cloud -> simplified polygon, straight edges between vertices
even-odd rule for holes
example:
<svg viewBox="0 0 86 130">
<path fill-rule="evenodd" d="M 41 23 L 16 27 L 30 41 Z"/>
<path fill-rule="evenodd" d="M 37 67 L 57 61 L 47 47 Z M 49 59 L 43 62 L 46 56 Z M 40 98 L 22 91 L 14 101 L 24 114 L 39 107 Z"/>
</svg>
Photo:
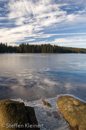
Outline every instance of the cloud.
<svg viewBox="0 0 86 130">
<path fill-rule="evenodd" d="M 8 12 L 7 17 L 9 20 L 13 20 L 15 25 L 19 25 L 18 27 L 14 27 L 10 29 L 7 29 L 7 28 L 0 30 L 5 33 L 5 37 L 4 38 L 2 34 L 0 34 L 0 37 L 2 37 L 0 40 L 3 42 L 7 42 L 5 41 L 12 42 L 17 42 L 21 40 L 24 40 L 26 36 L 27 38 L 35 36 L 33 35 L 37 36 L 39 31 L 43 30 L 44 28 L 44 27 L 52 25 L 52 24 L 57 22 L 56 15 L 57 12 L 57 15 L 63 15 L 63 12 L 65 13 L 65 11 L 60 11 L 58 7 L 58 6 L 55 5 L 51 6 L 51 2 L 49 1 L 46 2 L 42 1 L 43 2 L 38 1 L 37 3 L 34 3 L 30 1 L 24 0 L 26 1 L 22 1 L 18 0 L 20 1 L 10 1 L 7 6 L 9 13 Z M 55 11 L 52 14 L 52 11 L 55 7 Z M 48 6 L 47 8 L 47 4 L 49 4 Z M 56 8 L 57 8 L 58 8 L 57 11 Z M 0 18 L 3 19 L 5 18 Z M 58 21 L 59 23 L 59 18 Z M 29 39 L 28 41 L 30 41 Z M 11 40 L 8 40 L 9 39 Z"/>
<path fill-rule="evenodd" d="M 82 48 L 80 47 L 84 48 L 86 45 L 86 35 L 85 37 L 86 33 L 76 33 L 74 34 L 75 33 L 70 33 L 71 37 L 70 38 L 69 33 L 64 33 L 62 34 L 56 34 L 57 36 L 60 35 L 65 35 L 68 37 L 64 38 L 57 38 L 51 41 L 45 41 L 47 40 L 36 42 L 31 42 L 31 44 L 39 44 L 37 45 L 42 44 L 49 44 L 62 46 L 69 47 L 78 47 Z M 52 36 L 53 36 L 53 34 L 49 35 Z M 76 36 L 74 35 L 76 34 Z"/>
<path fill-rule="evenodd" d="M 85 6 L 86 4 L 84 0 L 81 1 L 67 0 L 62 1 L 62 0 L 57 1 L 53 0 L 52 1 L 50 0 L 44 1 L 46 0 L 35 0 L 37 1 L 31 0 L 9 0 L 9 2 L 5 4 L 5 2 L 3 7 L 0 7 L 0 10 L 5 9 L 3 14 L 4 16 L 2 17 L 1 15 L 0 20 L 0 40 L 1 42 L 16 43 L 16 42 L 20 43 L 26 41 L 24 42 L 28 42 L 32 43 L 33 40 L 35 44 L 36 43 L 42 43 L 45 41 L 46 41 L 45 43 L 49 43 L 49 38 L 53 38 L 51 37 L 55 38 L 53 39 L 51 41 L 52 44 L 53 40 L 55 44 L 58 40 L 60 44 L 62 41 L 68 42 L 68 39 L 71 43 L 72 38 L 69 39 L 71 39 L 70 41 L 67 37 L 65 38 L 56 38 L 59 34 L 60 36 L 59 31 L 65 30 L 71 29 L 80 27 L 80 26 L 83 22 L 83 28 L 86 21 L 86 10 Z M 43 40 L 43 38 L 47 39 L 47 42 L 46 40 Z M 51 34 L 49 34 L 45 32 L 49 32 Z M 62 37 L 64 34 L 61 35 Z M 3 1 L 1 0 L 0 0 L 1 2 Z M 74 9 L 72 8 L 73 6 L 74 8 Z M 84 8 L 79 8 L 82 7 Z M 40 42 L 39 40 L 40 38 Z"/>
<path fill-rule="evenodd" d="M 83 39 L 81 36 L 81 38 L 75 37 L 71 37 L 73 38 L 69 37 L 67 38 L 59 38 L 55 39 L 54 43 L 71 43 L 72 41 L 72 44 L 75 40 L 75 42 L 86 41 L 86 38 Z"/>
</svg>

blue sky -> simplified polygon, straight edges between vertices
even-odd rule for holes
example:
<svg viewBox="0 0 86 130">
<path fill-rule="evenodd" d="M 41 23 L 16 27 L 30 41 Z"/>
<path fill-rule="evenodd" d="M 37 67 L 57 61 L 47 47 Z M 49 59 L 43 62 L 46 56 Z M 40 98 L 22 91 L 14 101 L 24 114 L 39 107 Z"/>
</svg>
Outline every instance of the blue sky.
<svg viewBox="0 0 86 130">
<path fill-rule="evenodd" d="M 18 45 L 21 43 L 40 44 L 49 44 L 63 46 L 71 47 L 75 47 L 86 48 L 86 0 L 39 0 L 0 0 L 0 42 L 7 43 L 9 44 L 7 45 Z"/>
</svg>

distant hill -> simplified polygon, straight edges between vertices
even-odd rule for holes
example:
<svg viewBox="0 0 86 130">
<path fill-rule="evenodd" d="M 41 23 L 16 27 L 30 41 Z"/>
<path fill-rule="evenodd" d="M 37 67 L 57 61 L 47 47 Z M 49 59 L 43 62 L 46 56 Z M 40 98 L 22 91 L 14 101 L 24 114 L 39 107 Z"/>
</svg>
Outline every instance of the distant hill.
<svg viewBox="0 0 86 130">
<path fill-rule="evenodd" d="M 0 43 L 0 53 L 86 53 L 86 49 L 82 48 L 78 48 L 68 47 L 61 47 L 57 45 L 44 44 L 40 45 L 31 45 L 27 43 L 28 44 L 25 44 L 23 43 L 18 46 L 7 46 L 7 44 Z"/>
</svg>

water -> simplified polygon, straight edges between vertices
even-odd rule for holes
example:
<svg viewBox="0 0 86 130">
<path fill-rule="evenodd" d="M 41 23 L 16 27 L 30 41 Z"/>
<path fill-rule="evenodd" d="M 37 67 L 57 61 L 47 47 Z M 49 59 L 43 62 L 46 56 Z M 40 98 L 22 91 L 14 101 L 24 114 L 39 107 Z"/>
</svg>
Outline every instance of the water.
<svg viewBox="0 0 86 130">
<path fill-rule="evenodd" d="M 59 94 L 72 94 L 84 100 L 86 100 L 86 54 L 0 54 L 0 99 L 4 99 L 7 98 L 12 99 L 19 98 L 24 99 L 28 101 L 37 100 L 41 98 L 42 97 L 48 98 L 55 97 Z"/>
</svg>

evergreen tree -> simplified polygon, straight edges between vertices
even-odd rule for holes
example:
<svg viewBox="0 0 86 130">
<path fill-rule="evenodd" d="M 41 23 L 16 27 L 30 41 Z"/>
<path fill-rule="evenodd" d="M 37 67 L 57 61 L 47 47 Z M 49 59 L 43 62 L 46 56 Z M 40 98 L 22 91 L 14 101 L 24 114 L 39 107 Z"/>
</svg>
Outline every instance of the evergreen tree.
<svg viewBox="0 0 86 130">
<path fill-rule="evenodd" d="M 86 49 L 80 48 L 65 47 L 61 47 L 56 45 L 52 45 L 48 44 L 47 46 L 47 44 L 37 45 L 29 45 L 28 43 L 26 44 L 23 43 L 18 46 L 14 46 L 13 48 L 13 46 L 9 46 L 6 44 L 0 43 L 0 53 L 14 53 L 12 52 L 17 53 L 86 53 Z"/>
</svg>

